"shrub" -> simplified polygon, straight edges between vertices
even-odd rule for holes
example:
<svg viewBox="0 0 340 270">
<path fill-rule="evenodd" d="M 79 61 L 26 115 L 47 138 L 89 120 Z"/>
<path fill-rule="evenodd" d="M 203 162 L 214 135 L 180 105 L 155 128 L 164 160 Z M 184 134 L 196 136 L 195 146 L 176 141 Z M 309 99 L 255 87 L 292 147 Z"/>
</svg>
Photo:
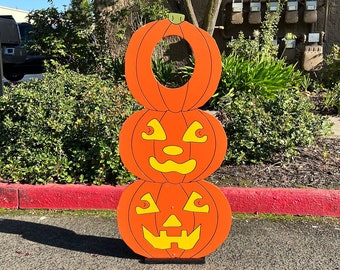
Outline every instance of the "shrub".
<svg viewBox="0 0 340 270">
<path fill-rule="evenodd" d="M 220 85 L 211 101 L 211 105 L 215 106 L 219 99 L 226 94 L 232 89 L 236 91 L 243 92 L 268 98 L 274 98 L 276 94 L 288 88 L 297 87 L 301 84 L 302 77 L 300 72 L 294 70 L 294 66 L 288 65 L 281 59 L 276 59 L 261 55 L 256 58 L 249 59 L 240 56 L 234 53 L 233 53 L 228 56 L 222 55 L 222 71 Z"/>
<path fill-rule="evenodd" d="M 313 106 L 309 99 L 305 97 L 295 89 L 288 89 L 279 93 L 272 99 L 268 99 L 244 92 L 238 93 L 232 90 L 219 101 L 219 117 L 225 127 L 229 142 L 228 152 L 226 158 L 227 162 L 234 162 L 238 164 L 245 163 L 256 163 L 269 160 L 274 153 L 284 154 L 287 158 L 295 155 L 297 146 L 311 145 L 315 140 L 315 137 L 322 135 L 329 130 L 329 126 L 326 125 L 322 116 L 315 115 L 311 112 Z"/>
<path fill-rule="evenodd" d="M 47 57 L 47 59 L 57 59 L 61 64 L 70 66 L 68 68 L 84 73 L 90 73 L 96 71 L 97 59 L 101 52 L 97 43 L 94 24 L 95 20 L 92 14 L 92 7 L 88 0 L 72 0 L 69 7 L 60 12 L 56 7 L 52 6 L 46 9 L 37 10 L 30 12 L 28 16 L 29 22 L 34 25 L 34 31 L 30 32 L 30 49 L 31 49 Z"/>
<path fill-rule="evenodd" d="M 323 84 L 325 92 L 324 95 L 324 107 L 329 111 L 334 111 L 338 113 L 340 112 L 340 47 L 337 45 L 333 45 L 331 53 L 326 57 L 325 64 L 321 72 L 321 81 Z"/>
<path fill-rule="evenodd" d="M 340 111 L 340 81 L 338 81 L 331 89 L 327 89 L 325 95 L 324 101 L 326 109 L 335 109 L 339 115 Z"/>
<path fill-rule="evenodd" d="M 322 70 L 321 71 L 321 80 L 325 86 L 327 88 L 331 88 L 335 86 L 339 81 L 340 83 L 340 46 L 336 45 L 334 45 L 333 44 L 331 53 L 326 56 L 325 63 Z"/>
<path fill-rule="evenodd" d="M 6 88 L 6 93 L 0 100 L 0 177 L 13 182 L 17 182 L 34 184 L 51 182 L 64 183 L 80 183 L 97 184 L 108 183 L 112 184 L 121 183 L 129 180 L 131 176 L 122 166 L 117 149 L 118 143 L 118 135 L 121 125 L 137 106 L 127 90 L 124 84 L 115 85 L 111 82 L 102 80 L 96 75 L 81 75 L 69 70 L 59 69 L 57 73 L 45 73 L 42 80 L 32 80 L 25 82 L 10 89 Z"/>
</svg>

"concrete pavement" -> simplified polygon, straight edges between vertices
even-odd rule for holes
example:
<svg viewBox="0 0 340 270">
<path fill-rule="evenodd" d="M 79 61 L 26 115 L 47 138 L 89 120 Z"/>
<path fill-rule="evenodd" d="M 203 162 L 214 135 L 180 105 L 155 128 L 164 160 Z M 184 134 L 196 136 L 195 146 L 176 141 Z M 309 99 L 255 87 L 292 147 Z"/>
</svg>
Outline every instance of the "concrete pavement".
<svg viewBox="0 0 340 270">
<path fill-rule="evenodd" d="M 43 214 L 28 214 L 22 215 L 19 210 L 18 215 L 12 214 L 0 214 L 0 261 L 1 269 L 12 270 L 37 270 L 55 270 L 59 269 L 76 270 L 103 270 L 107 269 L 132 270 L 146 269 L 150 270 L 205 269 L 225 270 L 230 269 L 250 269 L 321 270 L 340 270 L 339 252 L 340 248 L 340 220 L 314 221 L 310 219 L 296 218 L 292 221 L 287 219 L 279 220 L 273 220 L 257 218 L 241 219 L 234 219 L 231 231 L 228 238 L 218 250 L 206 257 L 206 263 L 202 265 L 178 265 L 174 264 L 160 265 L 149 265 L 141 263 L 142 259 L 131 251 L 120 238 L 117 228 L 116 218 L 112 217 L 63 215 Z"/>
<path fill-rule="evenodd" d="M 329 136 L 340 137 L 340 116 L 330 116 L 329 119 L 334 125 L 332 127 L 332 131 L 333 133 Z"/>
</svg>

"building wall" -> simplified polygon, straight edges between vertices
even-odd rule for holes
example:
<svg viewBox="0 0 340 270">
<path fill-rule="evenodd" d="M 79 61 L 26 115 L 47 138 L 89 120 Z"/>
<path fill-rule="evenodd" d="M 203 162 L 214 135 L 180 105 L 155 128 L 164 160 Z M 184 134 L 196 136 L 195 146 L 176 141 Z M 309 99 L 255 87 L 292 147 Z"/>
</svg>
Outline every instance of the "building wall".
<svg viewBox="0 0 340 270">
<path fill-rule="evenodd" d="M 318 16 L 318 21 L 315 27 L 315 31 L 325 31 L 325 42 L 324 46 L 325 48 L 325 52 L 330 52 L 332 45 L 336 44 L 340 46 L 340 20 L 339 16 L 340 10 L 340 0 L 328 0 L 328 2 L 324 0 L 322 4 L 319 9 Z M 327 4 L 329 5 L 327 9 Z"/>
<path fill-rule="evenodd" d="M 10 8 L 6 7 L 0 6 L 0 15 L 12 15 L 16 21 L 17 23 L 22 22 L 27 22 L 27 16 L 29 12 L 17 9 Z"/>
<path fill-rule="evenodd" d="M 287 12 L 287 5 L 281 15 L 276 40 L 279 46 L 279 54 L 285 58 L 290 63 L 297 63 L 299 68 L 302 68 L 308 71 L 314 71 L 319 70 L 322 66 L 323 58 L 330 53 L 333 44 L 340 45 L 340 21 L 339 17 L 340 9 L 340 0 L 313 0 L 318 3 L 316 13 L 306 12 L 307 6 L 311 6 L 311 2 L 307 5 L 305 1 L 312 1 L 312 0 L 296 0 L 298 4 L 297 13 Z M 240 31 L 244 32 L 245 37 L 253 38 L 253 34 L 255 30 L 261 30 L 261 22 L 264 18 L 269 0 L 222 0 L 214 36 L 221 51 L 226 50 L 226 43 L 239 35 Z M 198 21 L 203 22 L 204 10 L 209 0 L 196 0 L 192 1 Z M 260 2 L 260 20 L 256 22 L 250 18 L 255 14 L 250 12 L 250 2 Z M 284 38 L 286 33 L 293 33 L 296 37 L 296 47 L 290 50 L 286 47 Z M 242 20 L 235 20 L 235 13 L 232 8 L 233 2 L 243 2 L 243 10 L 241 14 Z M 177 8 L 176 12 L 185 13 L 185 9 L 183 3 L 184 0 L 171 0 L 175 3 L 170 5 L 171 11 Z M 310 33 L 314 36 L 320 35 L 320 42 L 309 42 L 308 38 Z M 288 19 L 293 13 L 296 20 Z M 307 18 L 306 14 L 312 15 Z M 270 2 L 275 2 L 275 0 L 270 0 Z M 289 0 L 290 3 L 295 0 Z"/>
</svg>

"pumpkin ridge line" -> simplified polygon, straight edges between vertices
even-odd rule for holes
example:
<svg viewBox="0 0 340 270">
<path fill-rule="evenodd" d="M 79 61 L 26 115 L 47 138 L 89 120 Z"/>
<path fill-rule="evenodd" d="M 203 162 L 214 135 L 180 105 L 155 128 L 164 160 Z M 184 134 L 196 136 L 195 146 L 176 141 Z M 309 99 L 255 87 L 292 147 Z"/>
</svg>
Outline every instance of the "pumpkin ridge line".
<svg viewBox="0 0 340 270">
<path fill-rule="evenodd" d="M 165 87 L 163 88 L 169 88 L 167 87 L 166 86 L 162 84 L 156 79 L 157 83 L 157 85 L 158 91 L 161 97 L 162 101 L 164 105 L 167 109 L 168 111 L 169 109 L 169 107 L 166 100 L 163 95 L 161 90 L 161 86 Z M 161 39 L 162 40 L 167 37 L 169 36 L 171 36 L 166 34 L 169 29 L 173 24 L 170 21 L 170 23 L 166 29 L 165 29 Z M 180 28 L 180 30 L 181 30 L 181 26 L 179 25 L 177 25 L 175 26 Z M 182 37 L 183 36 L 183 32 L 181 31 L 182 33 Z M 175 88 L 174 91 L 176 91 Z"/>
<path fill-rule="evenodd" d="M 188 122 L 185 116 L 184 115 L 183 111 L 181 111 L 182 118 L 183 118 L 186 125 L 186 130 L 189 126 Z M 192 156 L 192 146 L 190 143 L 189 147 L 190 146 L 188 155 L 191 160 Z M 183 180 L 182 178 L 182 182 L 185 182 L 185 178 L 186 179 L 188 175 L 184 175 Z"/>
<path fill-rule="evenodd" d="M 213 141 L 215 141 L 214 145 L 215 145 L 213 154 L 211 159 L 210 160 L 209 164 L 205 167 L 205 170 L 202 170 L 200 174 L 191 180 L 192 181 L 185 182 L 187 175 L 184 177 L 183 182 L 187 183 L 190 182 L 204 180 L 199 178 L 206 172 L 206 171 L 210 166 L 210 165 L 214 160 L 215 155 L 216 157 L 216 150 L 217 146 L 216 139 L 216 135 L 215 130 L 213 126 L 210 122 L 208 118 L 206 116 L 205 112 L 204 112 L 199 109 L 195 109 L 191 111 L 196 111 L 202 115 L 206 120 L 208 122 L 210 127 L 213 132 L 215 140 Z M 186 121 L 186 125 L 188 126 L 188 124 Z M 210 176 L 212 174 L 211 172 Z"/>
<path fill-rule="evenodd" d="M 193 192 L 191 191 L 190 190 L 188 194 L 184 187 L 185 184 L 188 184 L 186 183 L 181 183 L 180 186 L 184 193 L 186 194 L 188 200 L 190 196 L 190 192 Z M 192 214 L 193 222 L 193 228 L 190 230 L 193 231 L 195 229 L 196 225 L 196 215 L 194 213 L 190 213 Z M 180 257 L 185 256 L 185 252 L 187 251 L 183 250 L 181 254 L 177 257 L 182 258 Z M 184 212 L 184 208 L 185 204 L 182 209 Z M 190 183 L 191 185 L 191 182 Z"/>
<path fill-rule="evenodd" d="M 138 90 L 142 95 L 146 101 L 150 106 L 152 109 L 156 111 L 157 109 L 149 102 L 148 98 L 147 98 L 142 90 L 139 78 L 139 75 L 137 67 L 138 67 L 137 63 L 138 63 L 140 57 L 139 57 L 141 46 L 142 45 L 145 38 L 146 37 L 147 37 L 149 33 L 160 21 L 158 21 L 151 25 L 149 25 L 149 29 L 147 30 L 139 44 L 138 49 L 136 53 L 135 71 L 136 77 L 137 82 L 139 86 L 139 90 Z"/>
<path fill-rule="evenodd" d="M 147 112 L 142 110 L 137 112 L 136 112 L 126 119 L 126 120 L 123 125 L 123 127 L 120 131 L 119 138 L 119 150 L 122 162 L 126 168 L 130 171 L 131 171 L 130 165 L 128 165 L 129 163 L 130 155 L 132 160 L 133 160 L 137 170 L 139 170 L 143 175 L 143 173 L 140 168 L 137 164 L 134 153 L 133 148 L 133 139 L 129 140 L 127 144 L 129 152 L 128 151 L 127 157 L 124 155 L 122 155 L 122 140 L 123 142 L 122 136 L 123 132 L 125 135 L 126 131 L 126 129 L 125 125 L 127 125 L 128 121 L 132 121 L 134 116 L 138 115 L 139 119 Z M 132 137 L 130 138 L 133 138 L 133 134 L 134 134 L 136 129 L 136 125 L 134 125 L 134 126 L 131 130 Z M 137 175 L 138 174 L 133 173 L 136 177 Z M 142 114 L 141 115 L 140 117 L 138 114 Z M 138 176 L 142 179 L 143 177 Z M 131 122 L 134 123 L 134 122 L 135 121 Z"/>
<path fill-rule="evenodd" d="M 215 131 L 215 129 L 213 125 L 211 123 L 207 116 L 207 113 L 203 111 L 200 111 L 200 112 L 203 116 L 204 117 L 206 118 L 213 131 L 214 135 L 214 143 L 215 141 L 214 146 L 215 146 L 214 148 L 214 152 L 213 157 L 216 157 L 216 151 L 218 147 L 219 144 L 216 138 L 218 137 Z M 214 116 L 214 120 L 219 122 L 220 123 L 215 117 Z M 210 167 L 211 162 L 212 164 L 212 159 L 211 161 L 208 167 Z M 222 164 L 223 159 L 220 161 Z M 213 173 L 212 171 L 211 175 Z"/>
<path fill-rule="evenodd" d="M 206 119 L 210 126 L 212 131 L 213 131 L 214 137 L 213 135 L 214 141 L 214 151 L 211 159 L 210 160 L 209 164 L 207 165 L 205 170 L 201 172 L 201 174 L 196 177 L 196 179 L 200 177 L 206 170 L 206 169 L 210 167 L 211 163 L 214 161 L 214 157 L 216 157 L 216 150 L 218 146 L 218 144 L 216 138 L 217 135 L 216 135 L 214 126 L 210 123 L 210 121 L 207 116 L 206 113 L 198 109 L 196 110 Z M 210 176 L 212 174 L 211 172 Z"/>
<path fill-rule="evenodd" d="M 216 224 L 215 227 L 214 232 L 211 236 L 210 240 L 203 246 L 201 250 L 200 250 L 192 256 L 192 257 L 196 256 L 206 249 L 206 247 L 210 245 L 210 242 L 214 239 L 217 232 L 217 230 L 219 222 L 218 223 L 219 217 L 219 211 L 217 211 L 217 209 L 219 209 L 217 205 L 214 197 L 206 187 L 200 181 L 196 182 L 202 187 L 211 198 L 213 203 L 216 210 L 216 216 L 216 220 L 214 224 Z M 204 181 L 203 179 L 202 181 Z"/>
<path fill-rule="evenodd" d="M 166 176 L 165 177 L 164 173 L 160 173 L 161 177 L 162 176 L 166 183 L 170 183 Z M 167 112 L 166 110 L 164 113 L 163 111 L 163 114 L 160 118 L 160 123 L 162 120 L 165 116 Z M 156 143 L 154 140 L 153 144 L 155 145 Z M 155 158 L 156 154 L 154 151 L 154 154 L 153 152 Z M 157 180 L 155 179 L 150 179 L 153 180 Z M 155 147 L 152 148 L 155 149 Z"/>
<path fill-rule="evenodd" d="M 144 176 L 147 180 L 148 177 L 141 168 L 138 163 L 136 159 L 135 158 L 133 143 L 133 138 L 137 137 L 135 136 L 134 135 L 136 131 L 136 127 L 138 126 L 135 125 L 131 133 L 132 133 L 130 144 L 130 146 L 132 157 L 133 158 L 135 163 L 139 170 Z M 146 115 L 144 114 L 148 114 L 147 113 L 146 109 L 145 111 L 141 117 L 140 116 L 140 120 Z"/>
<path fill-rule="evenodd" d="M 184 99 L 182 103 L 181 110 L 182 112 L 185 105 L 187 97 L 189 86 L 191 77 L 187 82 L 186 85 L 187 85 Z M 183 40 L 187 41 L 187 38 L 186 40 L 185 35 L 181 25 L 182 23 L 186 23 L 185 21 L 183 22 L 180 24 L 179 23 L 180 32 L 181 30 Z M 188 43 L 190 47 L 192 46 Z"/>
<path fill-rule="evenodd" d="M 207 91 L 208 91 L 212 76 L 212 68 L 210 68 L 209 80 L 208 81 L 206 87 L 201 96 L 201 98 L 189 109 L 197 108 L 197 105 L 202 99 L 205 95 Z M 210 45 L 200 29 L 197 29 L 200 34 L 204 40 L 208 48 L 209 53 L 210 57 L 209 56 L 210 61 L 210 65 L 211 67 L 213 66 L 213 62 L 212 55 L 210 48 Z M 207 99 L 209 100 L 211 97 L 211 96 Z M 215 89 L 214 93 L 216 91 Z"/>
<path fill-rule="evenodd" d="M 133 146 L 133 142 L 132 142 L 134 138 L 138 138 L 138 136 L 135 136 L 135 132 L 136 132 L 137 125 L 135 125 L 132 131 L 132 135 L 131 137 L 132 139 L 130 143 L 130 148 L 132 153 L 131 153 L 135 163 L 139 170 L 144 176 L 146 178 L 143 180 L 154 180 L 145 172 L 143 171 L 138 162 L 135 158 L 135 151 Z M 140 121 L 146 116 L 148 112 L 148 108 L 147 110 L 146 108 L 143 114 L 139 119 L 139 121 Z M 141 179 L 143 178 L 141 177 L 140 177 Z"/>
<path fill-rule="evenodd" d="M 190 88 L 189 85 L 190 87 L 190 82 L 193 75 L 195 71 L 195 67 L 194 65 L 194 69 L 192 74 L 191 77 L 186 84 L 187 84 L 185 97 L 183 102 L 181 110 L 183 111 L 184 106 L 185 106 L 188 95 L 188 92 Z M 196 108 L 195 106 L 201 99 L 200 97 L 199 100 L 195 103 L 196 104 L 187 110 L 190 110 L 194 108 Z M 183 32 L 182 27 L 181 29 L 183 37 L 184 40 L 188 40 L 185 37 L 185 36 Z M 193 50 L 191 47 L 191 51 L 193 52 Z M 198 30 L 200 32 L 199 30 L 195 28 L 195 30 Z M 191 46 L 189 42 L 190 48 Z"/>
<path fill-rule="evenodd" d="M 135 230 L 132 229 L 130 224 L 134 223 L 129 219 L 133 216 L 129 214 L 128 217 L 128 221 L 129 221 L 128 223 L 131 234 L 132 235 L 134 240 L 135 240 L 135 243 L 137 243 L 141 249 L 142 250 L 150 256 L 152 256 L 148 251 L 144 249 L 143 245 L 140 244 L 133 233 L 131 233 Z M 142 183 L 141 182 L 138 188 L 135 193 L 136 194 L 142 187 L 145 183 L 145 181 L 139 180 L 136 181 L 141 181 Z M 133 201 L 134 200 L 130 200 L 129 207 L 128 206 L 129 211 L 131 209 L 131 205 Z"/>
<path fill-rule="evenodd" d="M 155 199 L 157 204 L 158 204 L 158 202 L 160 195 L 161 191 L 164 187 L 164 183 L 161 183 L 157 193 L 157 195 Z M 157 219 L 156 215 L 154 215 L 155 223 L 155 227 L 158 232 L 159 230 L 159 228 L 157 223 Z"/>
</svg>

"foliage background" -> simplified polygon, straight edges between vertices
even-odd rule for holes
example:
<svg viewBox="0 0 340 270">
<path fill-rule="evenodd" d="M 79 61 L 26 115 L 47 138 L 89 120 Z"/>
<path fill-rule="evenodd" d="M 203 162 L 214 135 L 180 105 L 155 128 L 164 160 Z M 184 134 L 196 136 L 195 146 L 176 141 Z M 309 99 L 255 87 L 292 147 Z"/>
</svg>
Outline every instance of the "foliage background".
<svg viewBox="0 0 340 270">
<path fill-rule="evenodd" d="M 64 183 L 88 183 L 99 184 L 106 183 L 115 184 L 129 181 L 130 175 L 121 164 L 118 152 L 118 136 L 120 128 L 125 120 L 138 106 L 131 96 L 124 83 L 116 84 L 109 80 L 102 80 L 96 75 L 83 75 L 67 69 L 61 68 L 51 73 L 45 73 L 42 80 L 31 80 L 20 84 L 15 87 L 7 88 L 4 96 L 0 98 L 0 173 L 1 177 L 9 181 L 34 184 L 51 182 Z"/>
<path fill-rule="evenodd" d="M 133 31 L 150 20 L 164 18 L 168 11 L 163 6 L 161 1 L 132 1 L 131 5 L 117 6 L 112 9 L 100 9 L 86 0 L 72 0 L 70 8 L 60 12 L 53 7 L 31 13 L 30 18 L 35 22 L 36 30 L 32 35 L 33 49 L 47 56 L 49 64 L 42 80 L 32 80 L 5 88 L 5 96 L 0 97 L 0 180 L 33 184 L 53 182 L 57 183 L 118 184 L 129 182 L 134 178 L 122 165 L 118 151 L 118 136 L 120 128 L 125 119 L 140 107 L 132 98 L 124 82 L 124 49 Z M 286 64 L 284 60 L 277 58 L 277 48 L 272 43 L 280 16 L 280 10 L 266 15 L 266 19 L 252 41 L 245 38 L 241 32 L 237 40 L 227 44 L 229 53 L 222 55 L 223 69 L 219 86 L 215 95 L 203 108 L 217 111 L 217 116 L 223 124 L 229 139 L 229 148 L 225 159 L 227 163 L 242 164 L 266 162 L 273 155 L 278 154 L 284 157 L 294 157 L 297 147 L 312 144 L 329 130 L 329 125 L 322 116 L 315 114 L 308 92 L 310 77 L 297 70 L 295 66 Z M 193 63 L 176 71 L 171 63 L 153 59 L 154 74 L 162 83 L 171 82 L 171 86 L 175 87 L 179 77 L 187 78 L 191 75 L 195 59 L 191 59 Z M 329 106 L 339 104 L 339 82 L 327 84 L 326 78 L 338 73 L 337 50 L 324 71 L 319 88 L 328 87 L 334 91 L 325 91 Z M 120 44 L 121 50 L 114 49 Z"/>
</svg>

